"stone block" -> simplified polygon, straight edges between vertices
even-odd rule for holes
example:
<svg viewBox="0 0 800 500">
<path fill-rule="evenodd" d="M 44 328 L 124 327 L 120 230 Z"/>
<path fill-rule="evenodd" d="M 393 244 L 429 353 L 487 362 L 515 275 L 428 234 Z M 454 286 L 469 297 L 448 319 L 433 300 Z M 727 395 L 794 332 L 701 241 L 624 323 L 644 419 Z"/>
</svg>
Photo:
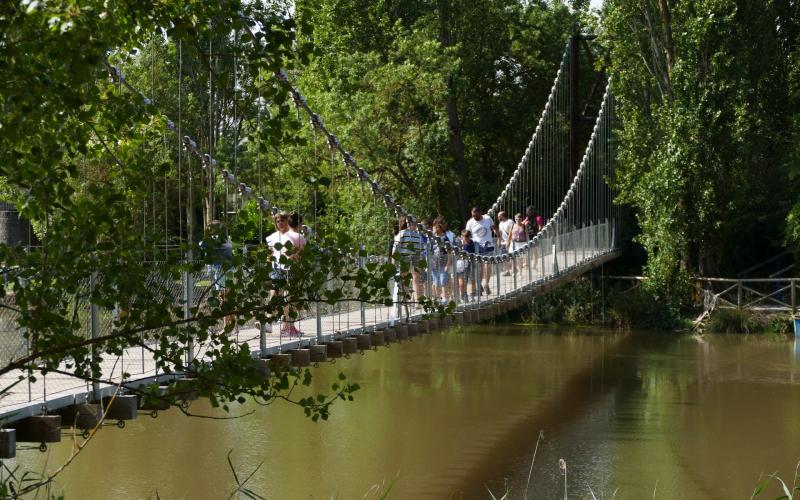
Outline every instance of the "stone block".
<svg viewBox="0 0 800 500">
<path fill-rule="evenodd" d="M 327 360 L 327 345 L 313 345 L 309 347 L 310 353 L 310 358 L 311 362 L 316 363 L 323 362 Z"/>
<path fill-rule="evenodd" d="M 327 357 L 332 358 L 338 358 L 342 357 L 344 353 L 343 348 L 343 341 L 329 341 L 324 343 L 327 348 L 326 353 Z"/>
<path fill-rule="evenodd" d="M 126 395 L 118 395 L 111 400 L 104 401 L 104 405 L 108 405 L 106 412 L 106 419 L 113 420 L 132 420 L 137 418 L 138 410 L 138 396 L 130 394 Z"/>
<path fill-rule="evenodd" d="M 268 360 L 269 358 L 271 368 L 278 372 L 285 371 L 289 369 L 291 364 L 291 355 L 287 353 L 277 353 L 268 355 Z"/>
<path fill-rule="evenodd" d="M 100 403 L 83 403 L 65 407 L 59 410 L 62 420 L 62 425 L 66 427 L 74 427 L 81 430 L 87 430 L 92 429 L 98 425 L 102 419 L 102 409 Z"/>
<path fill-rule="evenodd" d="M 311 362 L 311 358 L 310 349 L 304 348 L 297 349 L 292 349 L 288 351 L 291 357 L 291 365 L 295 367 L 305 367 L 309 366 Z"/>
<path fill-rule="evenodd" d="M 9 426 L 16 429 L 16 442 L 48 443 L 61 442 L 61 427 L 62 419 L 60 415 L 42 415 L 40 416 L 32 416 L 17 422 L 14 422 Z"/>
<path fill-rule="evenodd" d="M 409 336 L 409 331 L 406 325 L 398 325 L 395 327 L 397 334 L 398 341 L 399 340 L 407 340 Z"/>
<path fill-rule="evenodd" d="M 372 343 L 371 334 L 360 334 L 356 336 L 357 344 L 359 350 L 367 350 L 371 348 Z"/>
<path fill-rule="evenodd" d="M 349 337 L 342 339 L 343 345 L 343 352 L 346 354 L 350 354 L 357 353 L 359 349 L 357 339 L 354 337 Z"/>
<path fill-rule="evenodd" d="M 16 429 L 0 429 L 0 459 L 8 459 L 16 457 Z"/>
<path fill-rule="evenodd" d="M 385 339 L 383 331 L 376 331 L 369 334 L 371 338 L 371 344 L 374 346 L 381 346 L 385 345 Z"/>
</svg>

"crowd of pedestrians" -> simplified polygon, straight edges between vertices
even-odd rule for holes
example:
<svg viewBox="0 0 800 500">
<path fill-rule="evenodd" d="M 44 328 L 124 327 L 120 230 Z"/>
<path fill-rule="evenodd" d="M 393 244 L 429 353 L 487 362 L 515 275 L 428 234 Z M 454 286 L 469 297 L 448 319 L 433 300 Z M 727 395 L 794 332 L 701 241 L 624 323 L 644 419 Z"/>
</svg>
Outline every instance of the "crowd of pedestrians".
<svg viewBox="0 0 800 500">
<path fill-rule="evenodd" d="M 460 259 L 447 252 L 444 242 L 465 252 L 482 256 L 501 255 L 513 252 L 521 248 L 543 228 L 544 220 L 532 207 L 527 207 L 525 215 L 517 212 L 512 220 L 504 211 L 498 213 L 498 224 L 478 207 L 474 207 L 458 238 L 453 234 L 443 216 L 436 217 L 431 224 L 428 219 L 422 219 L 419 223 L 401 218 L 394 237 L 389 244 L 389 253 L 401 270 L 401 296 L 402 300 L 418 303 L 426 287 L 426 281 L 430 288 L 430 297 L 443 302 L 451 301 L 455 292 L 464 303 L 475 299 L 479 296 L 491 294 L 491 282 L 493 266 L 487 262 L 477 264 L 467 258 Z M 434 241 L 428 241 L 425 231 L 420 231 L 420 226 L 433 232 Z M 512 271 L 510 263 L 505 263 L 502 271 L 504 275 L 510 275 Z M 410 281 L 410 289 L 405 289 L 404 281 Z M 532 266 L 537 266 L 536 254 Z M 457 283 L 451 283 L 454 275 Z"/>
<path fill-rule="evenodd" d="M 397 265 L 400 273 L 398 299 L 415 307 L 423 296 L 446 303 L 456 298 L 464 302 L 475 300 L 481 295 L 491 295 L 492 265 L 486 262 L 476 262 L 468 258 L 460 258 L 446 249 L 455 247 L 464 253 L 484 256 L 501 255 L 513 252 L 521 248 L 543 228 L 544 220 L 531 206 L 527 208 L 525 214 L 517 213 L 511 219 L 504 210 L 497 214 L 498 224 L 478 207 L 474 207 L 462 230 L 456 235 L 442 216 L 417 222 L 411 219 L 401 218 L 389 243 L 389 255 Z M 264 239 L 270 250 L 272 295 L 288 293 L 282 290 L 291 278 L 291 261 L 298 259 L 310 233 L 298 213 L 278 212 L 273 218 L 276 230 Z M 226 273 L 230 267 L 233 245 L 218 220 L 212 221 L 208 229 L 206 241 L 200 243 L 201 249 L 211 254 L 209 269 L 214 285 L 224 301 L 226 286 Z M 294 324 L 299 312 L 287 305 L 284 309 L 280 333 L 291 337 L 304 335 Z M 508 276 L 513 271 L 507 262 L 500 272 Z M 536 266 L 537 260 L 535 255 L 531 265 Z"/>
</svg>

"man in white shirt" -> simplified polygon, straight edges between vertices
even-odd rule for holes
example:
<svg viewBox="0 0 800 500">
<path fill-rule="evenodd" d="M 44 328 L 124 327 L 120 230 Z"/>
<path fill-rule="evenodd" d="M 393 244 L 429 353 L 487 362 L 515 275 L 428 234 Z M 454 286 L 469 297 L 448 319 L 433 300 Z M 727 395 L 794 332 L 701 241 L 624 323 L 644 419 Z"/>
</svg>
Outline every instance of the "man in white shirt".
<svg viewBox="0 0 800 500">
<path fill-rule="evenodd" d="M 286 246 L 291 240 L 288 234 L 290 228 L 289 223 L 289 215 L 285 212 L 279 212 L 274 218 L 277 230 L 271 234 L 266 239 L 266 243 L 272 250 L 273 268 L 270 274 L 270 278 L 275 281 L 288 280 L 288 269 L 286 264 L 280 262 L 282 256 L 291 257 Z M 294 322 L 290 320 L 288 312 L 288 305 L 284 309 L 284 316 L 283 323 L 280 330 L 281 335 L 298 336 L 300 332 L 294 327 Z M 273 288 L 272 294 L 277 292 L 277 288 Z"/>
<path fill-rule="evenodd" d="M 478 207 L 473 207 L 471 213 L 472 217 L 466 222 L 466 230 L 470 231 L 478 254 L 488 256 L 494 254 L 495 250 L 494 239 L 498 232 L 496 227 L 491 217 L 483 214 Z M 481 288 L 483 292 L 487 295 L 491 294 L 489 286 L 491 275 L 491 266 L 488 262 L 481 266 L 482 280 L 484 284 Z"/>
</svg>

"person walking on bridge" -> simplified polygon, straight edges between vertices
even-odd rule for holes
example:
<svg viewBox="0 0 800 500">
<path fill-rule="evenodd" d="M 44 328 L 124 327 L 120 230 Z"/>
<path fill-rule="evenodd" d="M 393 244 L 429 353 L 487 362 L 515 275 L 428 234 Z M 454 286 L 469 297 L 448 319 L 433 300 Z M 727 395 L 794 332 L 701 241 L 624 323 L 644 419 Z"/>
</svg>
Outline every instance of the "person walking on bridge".
<svg viewBox="0 0 800 500">
<path fill-rule="evenodd" d="M 207 265 L 207 270 L 211 274 L 213 287 L 219 294 L 220 300 L 224 302 L 227 295 L 227 282 L 226 277 L 232 266 L 233 256 L 233 243 L 219 220 L 213 219 L 207 229 L 207 239 L 200 241 L 199 246 L 202 251 L 208 254 L 208 259 L 211 263 Z M 225 316 L 223 319 L 223 327 L 225 328 L 236 320 L 233 316 Z"/>
<path fill-rule="evenodd" d="M 538 233 L 544 228 L 544 218 L 536 212 L 532 206 L 528 206 L 526 209 L 526 216 L 521 224 L 526 228 L 528 240 L 533 240 Z M 539 251 L 538 246 L 534 246 L 532 254 L 533 269 L 538 269 Z"/>
<path fill-rule="evenodd" d="M 433 291 L 432 298 L 440 300 L 444 303 L 449 302 L 450 298 L 449 276 L 450 272 L 450 257 L 444 244 L 449 243 L 444 227 L 443 223 L 434 223 L 433 230 L 435 238 L 432 245 L 432 257 L 429 263 L 429 271 L 431 274 Z"/>
<path fill-rule="evenodd" d="M 482 211 L 477 206 L 472 208 L 471 214 L 472 216 L 466 223 L 466 230 L 470 231 L 477 250 L 477 253 L 482 256 L 490 256 L 494 254 L 495 250 L 495 237 L 498 233 L 497 229 L 491 217 L 482 213 Z M 479 266 L 479 293 L 492 294 L 489 285 L 491 275 L 491 266 L 487 261 Z M 480 287 L 481 281 L 485 284 Z"/>
<path fill-rule="evenodd" d="M 398 264 L 401 269 L 401 277 L 407 276 L 405 273 L 410 271 L 413 296 L 411 297 L 414 302 L 419 302 L 420 292 L 419 264 L 422 248 L 422 239 L 417 227 L 416 221 L 409 219 L 402 219 L 400 222 L 400 230 L 394 239 L 393 255 Z M 402 285 L 400 288 L 403 296 L 403 301 L 407 301 L 409 297 L 407 292 Z M 401 286 L 403 281 L 401 278 Z"/>
<path fill-rule="evenodd" d="M 501 211 L 497 214 L 499 223 L 498 225 L 500 236 L 500 249 L 499 254 L 504 255 L 508 253 L 508 248 L 510 245 L 512 228 L 514 225 L 514 220 L 509 219 L 505 211 Z M 504 276 L 510 276 L 511 263 L 510 261 L 506 261 L 503 265 L 504 271 Z"/>
<path fill-rule="evenodd" d="M 456 264 L 458 292 L 460 293 L 462 302 L 469 302 L 469 297 L 467 288 L 469 283 L 472 283 L 472 295 L 475 296 L 476 290 L 476 284 L 472 278 L 471 267 L 471 263 L 468 256 L 464 258 L 457 259 Z M 476 253 L 475 243 L 472 239 L 472 233 L 468 230 L 463 230 L 461 236 L 460 247 L 463 252 L 467 254 L 472 254 Z"/>
<path fill-rule="evenodd" d="M 287 284 L 289 276 L 288 270 L 289 270 L 287 259 L 292 259 L 297 258 L 294 248 L 294 244 L 289 234 L 289 214 L 285 212 L 281 212 L 275 215 L 274 220 L 276 227 L 276 231 L 269 235 L 266 239 L 266 243 L 272 250 L 272 269 L 270 273 L 270 278 L 273 283 L 272 296 L 278 293 L 286 293 L 284 292 L 279 292 L 278 286 Z M 288 305 L 284 307 L 284 314 L 283 323 L 280 331 L 281 335 L 295 336 L 300 334 L 289 317 L 289 310 Z M 287 296 L 286 300 L 287 304 L 289 300 Z"/>
<path fill-rule="evenodd" d="M 307 241 L 302 232 L 302 216 L 296 211 L 290 214 L 288 220 L 289 229 L 285 234 L 292 246 L 292 250 L 289 258 L 295 260 L 299 259 L 301 250 L 305 247 Z M 295 321 L 290 313 L 290 309 L 295 312 L 295 316 L 299 316 L 299 310 L 287 307 L 286 314 L 290 334 L 296 336 L 301 337 L 304 333 L 295 327 Z M 288 279 L 293 279 L 291 273 Z"/>
<path fill-rule="evenodd" d="M 510 254 L 524 247 L 528 240 L 526 228 L 523 222 L 523 217 L 521 213 L 517 213 L 514 217 L 514 222 L 510 231 L 509 239 L 507 243 L 507 252 Z M 527 264 L 524 258 L 521 261 L 521 267 L 525 267 Z"/>
</svg>

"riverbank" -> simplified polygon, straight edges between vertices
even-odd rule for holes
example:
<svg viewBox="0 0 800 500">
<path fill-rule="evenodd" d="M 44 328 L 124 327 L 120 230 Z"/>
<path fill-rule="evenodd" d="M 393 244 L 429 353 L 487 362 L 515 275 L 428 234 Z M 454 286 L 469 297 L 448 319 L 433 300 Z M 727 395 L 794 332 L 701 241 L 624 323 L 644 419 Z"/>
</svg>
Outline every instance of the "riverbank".
<svg viewBox="0 0 800 500">
<path fill-rule="evenodd" d="M 512 319 L 521 323 L 556 326 L 583 326 L 604 327 L 625 330 L 638 329 L 675 332 L 730 333 L 744 333 L 763 334 L 775 337 L 790 337 L 793 333 L 792 316 L 786 312 L 770 312 L 731 308 L 714 310 L 698 327 L 697 318 L 704 312 L 700 304 L 677 311 L 672 311 L 635 282 L 606 280 L 583 277 L 556 290 L 532 299 L 528 307 L 517 311 Z"/>
</svg>

